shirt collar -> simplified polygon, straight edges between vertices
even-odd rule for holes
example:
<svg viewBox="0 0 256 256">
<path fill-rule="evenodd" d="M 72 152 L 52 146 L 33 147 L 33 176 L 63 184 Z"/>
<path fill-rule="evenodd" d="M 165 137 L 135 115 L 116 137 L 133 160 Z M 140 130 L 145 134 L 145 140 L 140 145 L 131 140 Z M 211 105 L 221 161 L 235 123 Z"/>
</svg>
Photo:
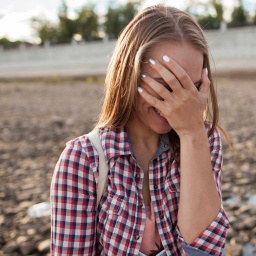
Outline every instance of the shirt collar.
<svg viewBox="0 0 256 256">
<path fill-rule="evenodd" d="M 116 156 L 125 155 L 131 155 L 130 145 L 129 144 L 127 131 L 126 131 L 125 127 L 120 127 L 122 128 L 111 128 L 113 129 L 104 128 L 100 129 L 99 133 L 101 140 L 104 153 L 107 159 L 105 160 L 109 161 L 109 159 Z"/>
<path fill-rule="evenodd" d="M 114 157 L 122 155 L 133 155 L 132 148 L 129 141 L 128 134 L 125 127 L 121 127 L 121 128 L 104 129 L 100 129 L 99 133 L 102 143 L 103 150 L 106 157 L 107 162 L 108 161 L 113 157 Z M 169 150 L 169 141 L 168 136 L 167 134 L 163 134 L 161 138 L 160 145 L 158 150 L 153 158 L 157 158 L 160 155 L 165 151 Z"/>
</svg>

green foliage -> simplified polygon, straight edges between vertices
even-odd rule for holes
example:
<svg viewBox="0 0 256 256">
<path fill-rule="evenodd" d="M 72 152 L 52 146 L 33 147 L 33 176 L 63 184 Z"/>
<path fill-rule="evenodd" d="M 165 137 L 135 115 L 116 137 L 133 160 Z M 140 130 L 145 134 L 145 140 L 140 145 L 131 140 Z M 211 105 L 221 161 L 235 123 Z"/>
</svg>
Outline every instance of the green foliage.
<svg viewBox="0 0 256 256">
<path fill-rule="evenodd" d="M 120 33 L 125 26 L 129 23 L 136 14 L 138 10 L 139 2 L 130 1 L 125 4 L 125 5 L 114 8 L 109 7 L 106 16 L 105 15 L 106 20 L 104 24 L 104 29 L 106 34 L 111 38 L 117 38 Z"/>
<path fill-rule="evenodd" d="M 36 33 L 41 40 L 42 45 L 47 41 L 51 42 L 52 44 L 67 43 L 71 43 L 72 39 L 75 34 L 80 34 L 83 39 L 88 41 L 93 40 L 99 39 L 98 32 L 98 15 L 94 12 L 92 8 L 83 7 L 82 9 L 77 12 L 77 17 L 74 19 L 69 18 L 68 13 L 68 7 L 64 0 L 60 7 L 58 16 L 59 20 L 58 24 L 55 25 L 45 19 L 41 18 L 32 18 L 32 26 L 36 32 Z"/>
<path fill-rule="evenodd" d="M 248 25 L 247 14 L 242 5 L 241 4 L 233 10 L 232 15 L 232 19 L 230 23 L 229 24 L 230 27 L 238 27 Z"/>
<path fill-rule="evenodd" d="M 11 41 L 7 38 L 3 37 L 4 38 L 0 38 L 0 45 L 5 49 L 15 48 L 19 46 L 22 42 L 20 41 Z"/>
<path fill-rule="evenodd" d="M 87 41 L 94 40 L 99 38 L 98 33 L 98 29 L 99 25 L 98 20 L 98 15 L 92 10 L 94 9 L 84 7 L 78 12 L 78 16 L 76 20 L 75 21 L 76 33 L 80 34 L 84 40 L 85 39 Z"/>
<path fill-rule="evenodd" d="M 58 40 L 56 41 L 59 43 L 67 43 L 71 42 L 73 36 L 76 32 L 76 30 L 75 26 L 74 21 L 66 16 L 60 15 L 59 16 L 58 34 L 57 36 Z"/>
<path fill-rule="evenodd" d="M 213 15 L 209 15 L 207 16 L 199 17 L 198 20 L 198 22 L 203 29 L 219 29 L 220 27 L 220 22 L 218 18 L 216 17 L 211 16 Z"/>
<path fill-rule="evenodd" d="M 36 31 L 38 36 L 41 40 L 41 44 L 43 44 L 48 41 L 53 43 L 57 43 L 58 41 L 58 37 L 57 32 L 58 34 L 58 30 L 57 26 L 47 20 L 43 18 L 41 18 L 33 17 L 31 23 L 32 21 L 32 26 L 35 31 Z"/>
<path fill-rule="evenodd" d="M 256 10 L 252 21 L 253 26 L 254 25 L 256 25 Z"/>
<path fill-rule="evenodd" d="M 222 3 L 215 0 L 213 2 L 213 6 L 215 10 L 216 14 L 216 18 L 219 23 L 221 23 L 223 21 L 223 17 L 224 11 Z"/>
<path fill-rule="evenodd" d="M 191 12 L 192 9 L 194 13 L 198 10 L 201 10 L 200 13 L 195 13 L 193 14 L 197 17 L 198 22 L 203 29 L 219 29 L 220 27 L 221 22 L 223 22 L 224 18 L 223 19 L 224 10 L 222 2 L 219 0 L 210 0 L 207 2 L 200 2 L 191 1 L 191 3 L 188 7 L 186 11 Z M 202 10 L 206 10 L 203 13 L 202 15 Z"/>
</svg>

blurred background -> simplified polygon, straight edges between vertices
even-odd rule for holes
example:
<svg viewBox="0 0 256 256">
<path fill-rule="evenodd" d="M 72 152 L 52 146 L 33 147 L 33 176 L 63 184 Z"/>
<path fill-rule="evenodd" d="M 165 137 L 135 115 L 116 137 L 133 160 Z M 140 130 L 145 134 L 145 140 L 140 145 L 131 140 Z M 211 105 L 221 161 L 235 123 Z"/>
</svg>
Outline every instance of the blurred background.
<svg viewBox="0 0 256 256">
<path fill-rule="evenodd" d="M 0 184 L 0 255 L 49 255 L 50 238 L 49 191 L 52 174 L 57 160 L 67 141 L 91 130 L 98 116 L 104 89 L 104 76 L 119 33 L 133 17 L 136 13 L 145 7 L 158 3 L 162 3 L 182 9 L 193 15 L 204 29 L 209 43 L 214 80 L 218 90 L 220 113 L 220 125 L 228 134 L 233 144 L 233 148 L 229 147 L 223 135 L 224 161 L 222 186 L 224 205 L 231 223 L 225 255 L 236 256 L 256 255 L 256 99 L 256 0 L 169 0 L 164 1 L 148 0 L 141 1 L 115 0 L 22 0 L 0 0 Z"/>
</svg>

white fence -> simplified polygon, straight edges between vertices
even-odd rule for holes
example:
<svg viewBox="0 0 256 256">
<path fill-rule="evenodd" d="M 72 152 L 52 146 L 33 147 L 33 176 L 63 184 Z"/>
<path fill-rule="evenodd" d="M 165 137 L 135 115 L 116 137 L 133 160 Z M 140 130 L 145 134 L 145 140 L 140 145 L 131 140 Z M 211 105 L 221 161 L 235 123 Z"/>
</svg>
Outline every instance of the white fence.
<svg viewBox="0 0 256 256">
<path fill-rule="evenodd" d="M 77 76 L 100 75 L 104 75 L 112 52 L 115 45 L 115 41 L 105 41 L 103 42 L 97 42 L 72 45 L 66 45 L 47 47 L 36 47 L 5 51 L 0 51 L 0 79 L 13 78 L 27 78 L 36 77 L 59 76 Z M 236 29 L 229 29 L 225 31 L 207 31 L 206 33 L 213 58 L 217 69 L 225 69 L 252 70 L 256 71 L 256 26 Z"/>
</svg>

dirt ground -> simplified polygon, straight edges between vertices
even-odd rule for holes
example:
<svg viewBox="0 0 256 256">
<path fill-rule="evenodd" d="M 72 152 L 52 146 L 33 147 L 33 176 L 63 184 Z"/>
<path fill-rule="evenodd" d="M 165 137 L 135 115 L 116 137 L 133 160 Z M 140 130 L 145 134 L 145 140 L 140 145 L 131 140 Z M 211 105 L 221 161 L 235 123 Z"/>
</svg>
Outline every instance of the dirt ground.
<svg viewBox="0 0 256 256">
<path fill-rule="evenodd" d="M 49 201 L 49 189 L 54 166 L 67 141 L 88 132 L 93 126 L 99 112 L 103 90 L 103 84 L 66 81 L 58 84 L 32 82 L 26 83 L 22 82 L 0 83 L 0 231 L 0 255 L 49 255 L 50 217 L 33 218 L 28 215 L 27 211 L 32 205 Z M 224 147 L 223 194 L 225 205 L 231 224 L 226 255 L 241 255 L 246 245 L 256 245 L 256 202 L 250 199 L 256 194 L 256 86 L 255 79 L 230 78 L 217 78 L 220 112 L 220 124 L 228 133 L 233 143 L 233 150 L 228 148 L 227 143 L 223 142 Z"/>
</svg>

